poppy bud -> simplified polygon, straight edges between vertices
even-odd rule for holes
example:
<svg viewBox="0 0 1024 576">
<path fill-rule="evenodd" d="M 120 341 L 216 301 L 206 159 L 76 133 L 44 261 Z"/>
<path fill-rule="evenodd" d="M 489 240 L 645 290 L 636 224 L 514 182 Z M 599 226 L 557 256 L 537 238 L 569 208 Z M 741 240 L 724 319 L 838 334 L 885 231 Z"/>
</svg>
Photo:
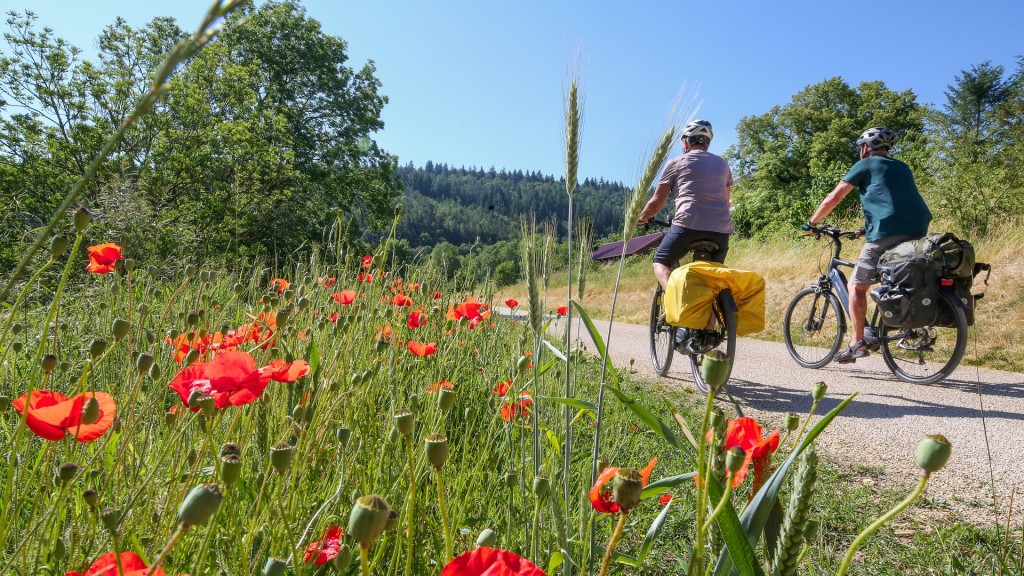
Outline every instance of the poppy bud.
<svg viewBox="0 0 1024 576">
<path fill-rule="evenodd" d="M 44 373 L 48 374 L 52 372 L 55 368 L 57 364 L 57 357 L 52 354 L 48 354 L 43 356 L 40 362 L 41 367 Z"/>
<path fill-rule="evenodd" d="M 175 424 L 177 417 L 177 412 L 171 411 L 167 411 L 164 415 L 165 424 L 168 426 L 172 426 Z"/>
<path fill-rule="evenodd" d="M 293 446 L 283 442 L 279 442 L 270 449 L 270 459 L 272 465 L 278 473 L 284 474 L 290 467 L 293 454 Z"/>
<path fill-rule="evenodd" d="M 14 323 L 11 327 L 11 332 L 15 335 L 19 334 L 24 328 L 23 324 L 18 323 Z"/>
<path fill-rule="evenodd" d="M 154 360 L 153 356 L 147 353 L 141 353 L 137 356 L 136 363 L 136 367 L 139 374 L 142 375 L 148 372 L 151 368 L 153 366 Z"/>
<path fill-rule="evenodd" d="M 390 531 L 395 529 L 398 525 L 398 514 L 395 510 L 391 509 L 388 513 L 387 519 L 385 525 L 385 531 Z"/>
<path fill-rule="evenodd" d="M 184 270 L 184 273 L 186 277 L 194 277 L 197 272 L 197 268 L 193 265 L 189 264 L 188 266 L 187 264 Z"/>
<path fill-rule="evenodd" d="M 10 397 L 5 394 L 0 394 L 0 410 L 7 408 L 10 404 Z"/>
<path fill-rule="evenodd" d="M 136 263 L 134 259 L 128 258 L 124 258 L 122 266 L 123 265 L 124 269 L 130 272 L 136 269 Z"/>
<path fill-rule="evenodd" d="M 496 543 L 498 538 L 497 533 L 490 529 L 484 529 L 478 536 L 476 540 L 476 547 L 493 547 Z"/>
<path fill-rule="evenodd" d="M 731 367 L 731 360 L 722 352 L 716 350 L 707 353 L 704 356 L 701 368 L 703 378 L 712 392 L 716 390 L 727 381 Z"/>
<path fill-rule="evenodd" d="M 185 498 L 179 508 L 177 514 L 177 519 L 181 524 L 191 526 L 205 524 L 212 517 L 219 507 L 223 498 L 222 494 L 216 484 L 210 483 L 199 485 L 193 488 Z"/>
<path fill-rule="evenodd" d="M 284 310 L 281 310 L 276 313 L 275 322 L 279 330 L 287 326 L 290 316 L 288 312 Z"/>
<path fill-rule="evenodd" d="M 98 492 L 94 489 L 90 488 L 83 491 L 82 495 L 83 499 L 90 508 L 95 508 L 97 504 L 98 500 Z"/>
<path fill-rule="evenodd" d="M 382 352 L 386 350 L 388 346 L 388 342 L 382 338 L 376 341 L 375 347 L 377 352 Z"/>
<path fill-rule="evenodd" d="M 200 320 L 200 315 L 196 312 L 189 312 L 186 317 L 186 323 L 189 328 L 195 328 L 198 324 Z"/>
<path fill-rule="evenodd" d="M 339 442 L 343 448 L 347 447 L 351 437 L 351 429 L 347 427 L 340 427 L 336 429 L 336 437 Z"/>
<path fill-rule="evenodd" d="M 112 326 L 112 332 L 115 341 L 119 341 L 127 335 L 130 329 L 130 323 L 126 320 L 118 318 L 113 321 Z"/>
<path fill-rule="evenodd" d="M 70 462 L 65 462 L 58 467 L 58 475 L 63 482 L 70 482 L 74 478 L 79 468 L 77 464 Z"/>
<path fill-rule="evenodd" d="M 392 427 L 389 432 L 389 441 L 392 442 L 396 442 L 401 437 L 399 432 L 396 428 Z"/>
<path fill-rule="evenodd" d="M 383 532 L 389 516 L 390 508 L 387 502 L 382 498 L 376 495 L 365 495 L 356 500 L 351 512 L 346 533 L 362 546 L 367 547 Z"/>
<path fill-rule="evenodd" d="M 236 295 L 240 294 L 245 291 L 244 290 L 244 285 L 240 283 L 237 282 L 232 285 L 232 290 Z"/>
<path fill-rule="evenodd" d="M 617 471 L 612 481 L 612 487 L 614 500 L 623 512 L 627 512 L 639 505 L 641 493 L 643 489 L 643 480 L 638 471 L 631 468 L 625 468 Z"/>
<path fill-rule="evenodd" d="M 361 382 L 369 382 L 373 376 L 374 373 L 372 369 L 367 369 L 362 372 L 361 377 Z"/>
<path fill-rule="evenodd" d="M 295 293 L 294 289 L 288 289 L 284 290 L 282 294 L 284 298 L 286 301 L 290 301 L 294 298 L 295 294 Z"/>
<path fill-rule="evenodd" d="M 83 207 L 79 207 L 75 212 L 73 217 L 73 221 L 75 229 L 78 234 L 84 234 L 88 229 L 91 219 L 91 215 L 87 209 Z"/>
<path fill-rule="evenodd" d="M 331 560 L 335 569 L 340 574 L 345 574 L 351 564 L 353 559 L 353 555 L 351 547 L 347 544 L 343 544 L 339 550 L 338 554 Z"/>
<path fill-rule="evenodd" d="M 100 408 L 98 400 L 94 397 L 90 397 L 85 403 L 82 408 L 81 416 L 82 418 L 82 423 L 89 425 L 93 424 L 99 420 L 100 414 Z"/>
<path fill-rule="evenodd" d="M 916 453 L 918 465 L 924 470 L 926 474 L 930 474 L 943 468 L 949 460 L 952 450 L 952 446 L 949 440 L 943 435 L 930 435 L 925 437 L 919 442 Z"/>
<path fill-rule="evenodd" d="M 297 308 L 301 310 L 305 310 L 309 308 L 310 302 L 307 297 L 302 297 L 297 300 L 296 304 Z"/>
<path fill-rule="evenodd" d="M 536 475 L 533 482 L 533 490 L 534 494 L 537 498 L 541 498 L 547 494 L 550 486 L 550 481 L 546 476 Z"/>
<path fill-rule="evenodd" d="M 271 402 L 272 398 L 269 392 L 265 391 L 260 395 L 260 401 L 264 404 L 268 404 Z"/>
<path fill-rule="evenodd" d="M 527 368 L 529 364 L 529 357 L 522 355 L 517 362 L 517 367 L 516 365 L 517 372 L 524 372 Z"/>
<path fill-rule="evenodd" d="M 113 420 L 111 429 L 114 434 L 120 434 L 122 430 L 122 422 L 119 416 L 115 416 Z"/>
<path fill-rule="evenodd" d="M 149 370 L 149 374 L 152 380 L 159 380 L 162 374 L 162 370 L 159 365 L 154 363 Z"/>
<path fill-rule="evenodd" d="M 816 538 L 820 530 L 820 521 L 813 519 L 808 519 L 805 523 L 803 533 L 805 540 L 809 541 Z"/>
<path fill-rule="evenodd" d="M 454 390 L 444 388 L 440 388 L 438 396 L 438 406 L 441 411 L 448 412 L 453 407 L 456 397 Z"/>
<path fill-rule="evenodd" d="M 299 404 L 293 407 L 292 414 L 293 421 L 298 422 L 303 422 L 306 410 L 305 405 Z"/>
<path fill-rule="evenodd" d="M 58 366 L 58 368 L 59 372 L 64 373 L 68 372 L 70 370 L 71 366 L 70 362 L 66 361 L 61 361 Z"/>
<path fill-rule="evenodd" d="M 121 289 L 118 284 L 112 284 L 109 286 L 109 290 L 112 295 L 117 296 L 120 294 Z M 106 306 L 106 302 L 100 302 L 101 306 Z"/>
<path fill-rule="evenodd" d="M 90 344 L 89 350 L 90 356 L 94 359 L 103 354 L 107 347 L 107 342 L 103 339 L 98 338 L 93 340 Z"/>
<path fill-rule="evenodd" d="M 739 446 L 734 446 L 728 450 L 725 461 L 726 469 L 733 474 L 736 474 L 742 467 L 746 458 L 746 454 L 743 448 Z"/>
<path fill-rule="evenodd" d="M 812 397 L 815 402 L 820 401 L 826 394 L 828 388 L 824 381 L 820 381 L 815 383 L 812 390 Z"/>
<path fill-rule="evenodd" d="M 711 414 L 710 419 L 710 424 L 711 428 L 718 429 L 723 425 L 727 423 L 727 418 L 723 410 L 717 407 Z"/>
<path fill-rule="evenodd" d="M 415 393 L 411 393 L 408 399 L 410 406 L 410 410 L 415 413 L 418 413 L 420 410 L 420 402 L 419 395 Z"/>
<path fill-rule="evenodd" d="M 394 415 L 395 425 L 400 434 L 405 437 L 409 437 L 414 430 L 415 424 L 415 416 L 410 410 L 398 410 Z"/>
<path fill-rule="evenodd" d="M 121 511 L 117 509 L 109 507 L 104 507 L 100 513 L 100 518 L 103 525 L 111 535 L 117 534 L 121 518 Z"/>
<path fill-rule="evenodd" d="M 206 394 L 199 389 L 193 389 L 190 393 L 188 398 L 187 403 L 189 407 L 196 407 L 202 398 L 206 397 Z"/>
<path fill-rule="evenodd" d="M 184 362 L 186 366 L 191 365 L 198 361 L 200 357 L 200 352 L 196 349 L 191 349 L 186 355 Z"/>
<path fill-rule="evenodd" d="M 212 273 L 208 270 L 201 270 L 199 273 L 199 278 L 201 282 L 210 282 L 212 278 Z"/>
<path fill-rule="evenodd" d="M 359 140 L 359 146 L 360 150 L 364 152 L 368 151 L 371 147 L 372 143 L 368 137 L 364 137 Z M 394 214 L 396 217 L 401 215 L 403 208 L 403 204 L 396 204 L 394 207 Z"/>
<path fill-rule="evenodd" d="M 600 454 L 597 461 L 598 465 L 598 469 L 597 471 L 599 475 L 602 472 L 608 467 L 610 463 L 608 457 Z"/>
<path fill-rule="evenodd" d="M 68 239 L 61 236 L 54 236 L 51 240 L 50 247 L 52 259 L 56 259 L 63 255 L 70 245 L 70 241 Z"/>
<path fill-rule="evenodd" d="M 12 349 L 15 353 L 19 353 L 22 351 L 23 347 L 23 343 L 19 341 L 17 341 L 12 344 Z"/>
<path fill-rule="evenodd" d="M 167 333 L 167 337 L 172 340 L 176 339 L 180 336 L 181 332 L 181 331 L 175 328 L 170 328 Z"/>
<path fill-rule="evenodd" d="M 221 466 L 220 475 L 223 482 L 228 486 L 233 486 L 240 476 L 242 469 L 242 464 L 241 457 L 237 454 L 226 454 L 221 457 Z"/>
<path fill-rule="evenodd" d="M 58 537 L 54 545 L 53 556 L 55 560 L 59 561 L 63 561 L 66 556 L 67 550 L 66 545 L 62 537 Z"/>
<path fill-rule="evenodd" d="M 791 432 L 795 431 L 799 428 L 800 418 L 796 413 L 791 412 L 787 414 L 786 421 L 786 429 Z"/>
<path fill-rule="evenodd" d="M 519 480 L 519 475 L 517 471 L 512 469 L 505 470 L 504 479 L 506 486 L 510 488 L 514 488 L 518 486 Z"/>
<path fill-rule="evenodd" d="M 449 452 L 448 441 L 444 435 L 436 433 L 432 433 L 425 438 L 425 451 L 427 459 L 433 466 L 439 470 L 444 466 L 449 456 Z"/>
<path fill-rule="evenodd" d="M 287 573 L 287 563 L 281 559 L 271 557 L 267 561 L 262 572 L 263 576 L 285 576 Z"/>
<path fill-rule="evenodd" d="M 353 373 L 350 377 L 350 383 L 353 387 L 359 385 L 362 379 L 361 374 L 359 373 Z"/>
</svg>

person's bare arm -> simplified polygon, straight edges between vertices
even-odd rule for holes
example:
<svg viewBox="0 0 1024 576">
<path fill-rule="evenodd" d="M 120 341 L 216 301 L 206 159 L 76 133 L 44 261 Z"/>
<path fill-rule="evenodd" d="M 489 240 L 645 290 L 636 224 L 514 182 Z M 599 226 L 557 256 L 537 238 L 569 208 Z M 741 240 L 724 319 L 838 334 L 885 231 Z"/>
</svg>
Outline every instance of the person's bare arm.
<svg viewBox="0 0 1024 576">
<path fill-rule="evenodd" d="M 646 223 L 648 219 L 657 214 L 664 206 L 668 198 L 671 191 L 671 184 L 665 183 L 658 185 L 648 202 L 645 205 L 638 218 L 638 224 Z"/>
<path fill-rule="evenodd" d="M 834 189 L 824 199 L 812 215 L 809 222 L 816 225 L 821 223 L 842 200 L 848 193 L 854 189 L 854 185 L 844 181 L 840 181 Z"/>
</svg>

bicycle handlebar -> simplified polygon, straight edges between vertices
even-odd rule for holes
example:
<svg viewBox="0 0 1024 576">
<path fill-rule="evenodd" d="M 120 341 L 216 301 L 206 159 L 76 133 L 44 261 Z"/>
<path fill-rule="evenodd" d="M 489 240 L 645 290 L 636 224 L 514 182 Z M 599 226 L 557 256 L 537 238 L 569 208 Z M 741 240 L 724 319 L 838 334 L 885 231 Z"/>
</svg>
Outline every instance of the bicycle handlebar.
<svg viewBox="0 0 1024 576">
<path fill-rule="evenodd" d="M 850 239 L 855 239 L 863 236 L 867 233 L 863 227 L 855 231 L 843 231 L 838 227 L 829 225 L 824 222 L 817 226 L 806 223 L 801 227 L 803 230 L 812 232 L 815 238 L 819 240 L 822 235 L 837 239 L 843 238 Z"/>
</svg>

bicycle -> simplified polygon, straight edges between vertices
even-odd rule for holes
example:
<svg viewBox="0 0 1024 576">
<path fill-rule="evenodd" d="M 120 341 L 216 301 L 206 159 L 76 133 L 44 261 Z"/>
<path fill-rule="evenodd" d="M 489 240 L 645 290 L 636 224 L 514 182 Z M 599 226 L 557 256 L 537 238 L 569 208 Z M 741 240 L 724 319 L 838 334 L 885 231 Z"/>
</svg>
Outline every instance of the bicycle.
<svg viewBox="0 0 1024 576">
<path fill-rule="evenodd" d="M 859 238 L 865 234 L 863 230 L 845 232 L 836 227 L 824 224 L 809 228 L 815 239 L 826 238 L 832 245 L 832 254 L 826 271 L 819 270 L 818 280 L 796 294 L 786 309 L 783 328 L 786 347 L 790 355 L 799 365 L 809 368 L 822 368 L 831 362 L 843 343 L 847 327 L 847 313 L 849 302 L 846 276 L 839 267 L 853 268 L 855 264 L 841 259 L 842 240 Z M 884 363 L 892 373 L 905 382 L 923 384 L 936 383 L 951 375 L 962 359 L 967 345 L 968 325 L 962 301 L 946 283 L 939 281 L 936 318 L 952 318 L 952 327 L 927 326 L 918 328 L 900 328 L 887 326 L 875 306 L 865 327 L 865 341 L 870 351 L 880 351 Z"/>
<path fill-rule="evenodd" d="M 706 395 L 710 390 L 703 377 L 701 369 L 705 354 L 725 345 L 724 355 L 729 359 L 726 381 L 731 373 L 736 344 L 736 305 L 730 289 L 720 290 L 712 304 L 712 328 L 698 329 L 677 328 L 666 321 L 663 290 L 659 283 L 652 300 L 650 318 L 650 349 L 653 368 L 659 376 L 665 376 L 670 369 L 674 353 L 678 351 L 688 356 L 696 388 Z M 687 247 L 683 257 L 692 252 L 694 261 L 711 261 L 711 255 L 719 250 L 719 245 L 712 241 L 705 240 L 693 242 Z M 666 228 L 670 227 L 669 223 L 650 219 L 649 223 Z M 677 333 L 680 329 L 685 331 L 677 340 Z"/>
</svg>

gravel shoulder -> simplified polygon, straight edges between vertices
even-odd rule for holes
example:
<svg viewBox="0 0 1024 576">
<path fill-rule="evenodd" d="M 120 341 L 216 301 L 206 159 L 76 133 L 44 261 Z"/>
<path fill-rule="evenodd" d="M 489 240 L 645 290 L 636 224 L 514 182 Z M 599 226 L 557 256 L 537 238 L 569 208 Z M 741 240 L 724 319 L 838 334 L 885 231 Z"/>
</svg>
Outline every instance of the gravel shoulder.
<svg viewBox="0 0 1024 576">
<path fill-rule="evenodd" d="M 855 471 L 866 468 L 885 471 L 880 477 L 864 481 L 909 487 L 920 476 L 915 459 L 916 444 L 926 434 L 943 434 L 953 443 L 954 451 L 948 466 L 930 480 L 927 494 L 974 523 L 1005 522 L 1011 491 L 1016 491 L 1013 523 L 1024 522 L 1024 463 L 1018 454 L 1024 442 L 1024 374 L 960 366 L 950 379 L 929 386 L 904 383 L 890 373 L 877 353 L 849 365 L 832 364 L 816 371 L 798 366 L 789 356 L 783 344 L 742 338 L 737 343 L 737 358 L 728 389 L 747 414 L 771 426 L 781 426 L 788 411 L 805 415 L 811 407 L 810 391 L 814 383 L 822 380 L 829 386 L 827 396 L 819 403 L 818 414 L 826 413 L 853 392 L 858 395 L 820 437 L 819 448 L 833 464 Z M 634 359 L 633 369 L 640 375 L 667 387 L 693 388 L 688 359 L 676 354 L 668 377 L 658 377 L 651 368 L 647 326 L 614 323 L 608 338 L 608 321 L 594 320 L 602 337 L 608 341 L 612 363 L 627 368 Z M 585 330 L 574 329 L 589 350 L 596 350 Z M 552 332 L 564 330 L 564 321 L 553 323 Z M 996 504 L 994 509 L 991 487 L 995 487 Z"/>
</svg>

